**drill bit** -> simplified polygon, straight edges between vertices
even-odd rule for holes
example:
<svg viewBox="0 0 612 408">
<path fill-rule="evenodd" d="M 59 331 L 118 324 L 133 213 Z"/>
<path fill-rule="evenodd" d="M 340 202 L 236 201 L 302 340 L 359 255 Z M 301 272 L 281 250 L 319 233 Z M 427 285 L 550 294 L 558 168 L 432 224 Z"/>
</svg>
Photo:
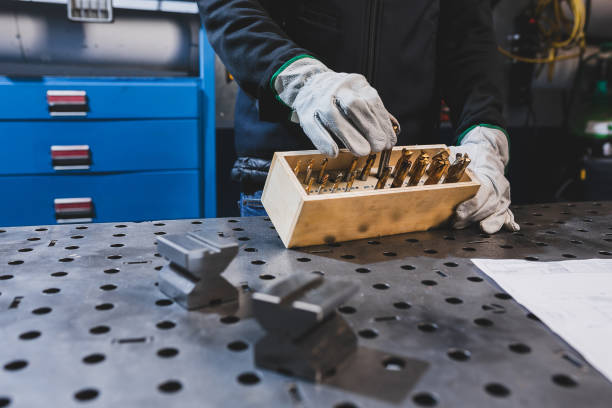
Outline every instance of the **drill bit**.
<svg viewBox="0 0 612 408">
<path fill-rule="evenodd" d="M 442 159 L 448 159 L 450 154 L 446 149 L 443 149 L 437 153 L 431 158 L 432 162 L 435 161 Z"/>
<path fill-rule="evenodd" d="M 429 157 L 426 152 L 422 150 L 416 159 L 414 160 L 414 164 L 410 170 L 408 174 L 411 179 L 414 176 L 415 172 L 418 168 L 417 165 L 423 156 L 425 155 L 428 157 Z"/>
<path fill-rule="evenodd" d="M 454 182 L 455 179 L 456 181 L 456 175 L 460 167 L 463 160 L 463 156 L 461 153 L 457 153 L 456 156 L 455 160 L 448 170 L 444 183 L 450 183 Z"/>
<path fill-rule="evenodd" d="M 345 189 L 345 192 L 350 192 L 356 177 L 358 173 L 357 171 L 353 171 L 349 177 L 347 183 L 347 185 Z"/>
<path fill-rule="evenodd" d="M 426 169 L 430 162 L 430 158 L 427 153 L 423 152 L 415 163 L 413 167 L 413 172 L 408 183 L 409 186 L 414 186 L 418 185 L 418 184 L 425 173 Z"/>
<path fill-rule="evenodd" d="M 301 160 L 298 160 L 295 167 L 294 167 L 293 171 L 296 176 L 298 176 L 299 172 L 300 172 L 301 164 L 302 163 Z"/>
<path fill-rule="evenodd" d="M 345 176 L 344 181 L 348 181 L 348 180 L 352 173 L 356 169 L 358 158 L 356 157 L 355 156 L 352 160 L 348 170 L 347 171 Z"/>
<path fill-rule="evenodd" d="M 328 158 L 324 158 L 321 164 L 321 167 L 319 172 L 319 176 L 317 181 L 320 185 L 321 184 L 325 175 L 326 169 L 329 161 Z"/>
<path fill-rule="evenodd" d="M 384 168 L 380 178 L 379 178 L 377 183 L 375 187 L 375 189 L 384 189 L 392 169 L 390 169 L 392 168 L 388 166 Z"/>
<path fill-rule="evenodd" d="M 391 149 L 387 150 L 384 150 L 380 152 L 380 156 L 377 174 L 377 178 L 379 178 L 382 176 L 384 169 L 388 166 L 390 158 L 391 153 Z"/>
<path fill-rule="evenodd" d="M 325 174 L 322 179 L 319 187 L 317 191 L 318 194 L 320 194 L 327 184 L 329 179 L 329 174 Z"/>
<path fill-rule="evenodd" d="M 366 162 L 365 166 L 362 171 L 359 177 L 360 180 L 365 181 L 367 180 L 370 174 L 372 168 L 375 162 L 376 156 L 376 154 L 370 154 L 367 159 Z"/>
<path fill-rule="evenodd" d="M 407 149 L 403 148 L 401 152 L 400 156 L 396 162 L 395 166 L 393 168 L 391 175 L 391 177 L 395 177 L 400 167 L 404 160 L 405 156 L 407 152 Z"/>
<path fill-rule="evenodd" d="M 471 162 L 471 160 L 466 152 L 462 159 L 458 160 L 460 163 L 455 162 L 451 168 L 457 164 L 452 176 L 449 168 L 449 174 L 446 179 L 444 183 L 452 183 L 460 181 L 464 174 L 466 169 Z"/>
<path fill-rule="evenodd" d="M 450 166 L 450 162 L 447 157 L 441 156 L 434 162 L 433 162 L 428 171 L 428 177 L 424 185 L 429 185 L 438 184 L 440 180 L 444 175 Z"/>
<path fill-rule="evenodd" d="M 405 180 L 411 165 L 411 162 L 408 160 L 404 160 L 400 165 L 400 167 L 397 172 L 395 176 L 391 185 L 392 188 L 397 188 L 402 186 Z"/>
<path fill-rule="evenodd" d="M 306 193 L 309 194 L 310 194 L 313 184 L 315 180 L 315 178 L 314 177 L 310 177 L 308 181 L 308 183 L 306 189 Z"/>
<path fill-rule="evenodd" d="M 336 177 L 333 184 L 331 192 L 334 193 L 336 192 L 339 184 L 343 178 L 343 173 L 341 172 L 339 172 Z"/>
<path fill-rule="evenodd" d="M 312 173 L 314 161 L 313 159 L 310 159 L 308 162 L 305 176 L 304 181 L 305 184 L 310 180 Z"/>
</svg>

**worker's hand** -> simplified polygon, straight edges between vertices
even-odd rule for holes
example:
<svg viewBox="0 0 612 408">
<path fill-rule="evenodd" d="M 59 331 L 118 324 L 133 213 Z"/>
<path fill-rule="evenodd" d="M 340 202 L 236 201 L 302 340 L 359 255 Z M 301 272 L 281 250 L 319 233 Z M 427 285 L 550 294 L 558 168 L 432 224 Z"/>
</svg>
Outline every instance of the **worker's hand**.
<svg viewBox="0 0 612 408">
<path fill-rule="evenodd" d="M 478 126 L 471 130 L 461 141 L 461 145 L 456 147 L 450 147 L 453 158 L 458 153 L 467 153 L 472 160 L 469 167 L 482 186 L 473 198 L 464 202 L 457 207 L 453 228 L 462 229 L 474 222 L 479 222 L 482 231 L 489 234 L 496 233 L 503 227 L 510 231 L 517 231 L 521 228 L 515 221 L 512 213 L 509 208 L 510 202 L 510 185 L 504 174 L 505 167 L 509 160 L 509 149 L 506 134 L 500 130 L 482 126 Z"/>
<path fill-rule="evenodd" d="M 393 126 L 399 131 L 399 125 L 385 108 L 376 90 L 370 86 L 364 76 L 358 74 L 338 73 L 331 70 L 318 60 L 308 57 L 296 60 L 281 71 L 273 81 L 274 88 L 283 102 L 294 110 L 292 120 L 299 122 L 303 130 L 320 152 L 329 157 L 338 157 L 338 146 L 331 136 L 337 137 L 354 155 L 363 156 L 386 149 L 390 149 L 398 141 Z"/>
</svg>

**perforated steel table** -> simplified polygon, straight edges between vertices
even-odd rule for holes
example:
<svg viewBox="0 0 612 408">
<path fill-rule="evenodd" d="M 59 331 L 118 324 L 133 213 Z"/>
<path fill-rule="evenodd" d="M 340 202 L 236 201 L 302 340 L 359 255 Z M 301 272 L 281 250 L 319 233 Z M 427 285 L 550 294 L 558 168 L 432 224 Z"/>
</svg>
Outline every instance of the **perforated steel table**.
<svg viewBox="0 0 612 408">
<path fill-rule="evenodd" d="M 535 262 L 612 257 L 612 203 L 579 203 L 513 207 L 523 231 L 482 236 L 474 229 L 462 231 L 440 230 L 292 250 L 284 249 L 269 220 L 263 217 L 228 219 L 184 220 L 137 223 L 8 228 L 0 229 L 0 407 L 140 406 L 153 407 L 212 407 L 227 406 L 344 407 L 429 406 L 502 407 L 609 407 L 612 403 L 612 385 L 532 315 L 494 285 L 470 262 L 469 258 L 526 258 Z M 189 313 L 165 297 L 156 287 L 157 270 L 166 262 L 155 252 L 155 236 L 197 230 L 233 237 L 240 243 L 240 252 L 225 275 L 247 295 L 291 273 L 317 273 L 359 281 L 362 290 L 339 310 L 359 335 L 360 348 L 353 369 L 339 371 L 318 385 L 254 367 L 252 346 L 264 333 L 246 309 L 233 310 L 231 304 Z"/>
</svg>

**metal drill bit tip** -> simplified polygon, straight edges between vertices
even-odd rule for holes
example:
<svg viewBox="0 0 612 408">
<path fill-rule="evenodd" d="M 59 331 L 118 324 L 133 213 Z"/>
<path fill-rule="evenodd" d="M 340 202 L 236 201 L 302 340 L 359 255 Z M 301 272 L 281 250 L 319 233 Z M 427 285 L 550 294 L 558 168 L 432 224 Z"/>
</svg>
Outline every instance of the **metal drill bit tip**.
<svg viewBox="0 0 612 408">
<path fill-rule="evenodd" d="M 293 171 L 296 176 L 299 174 L 301 166 L 301 160 L 298 160 L 295 167 L 294 167 Z"/>
<path fill-rule="evenodd" d="M 344 180 L 344 181 L 348 181 L 348 180 L 352 173 L 356 168 L 358 160 L 357 156 L 352 159 L 350 166 L 347 170 Z"/>
<path fill-rule="evenodd" d="M 318 183 L 321 184 L 324 176 L 326 172 L 327 167 L 329 162 L 329 159 L 325 157 L 321 163 L 321 166 L 319 172 L 319 176 L 317 180 Z"/>
<path fill-rule="evenodd" d="M 388 150 L 384 150 L 380 152 L 380 156 L 377 174 L 377 178 L 380 178 L 385 168 L 388 166 L 392 150 L 390 149 Z"/>
<path fill-rule="evenodd" d="M 379 178 L 377 183 L 375 187 L 375 189 L 383 189 L 385 186 L 391 172 L 391 167 L 388 166 L 384 168 L 380 178 Z"/>
<path fill-rule="evenodd" d="M 306 189 L 306 193 L 309 194 L 310 194 L 312 187 L 314 183 L 314 177 L 310 177 L 308 181 L 308 183 Z"/>
<path fill-rule="evenodd" d="M 318 194 L 320 194 L 327 184 L 329 179 L 329 174 L 325 174 L 323 177 L 323 178 L 317 191 Z"/>
<path fill-rule="evenodd" d="M 310 159 L 308 162 L 305 176 L 304 181 L 304 183 L 308 183 L 309 179 L 310 180 L 312 173 L 314 161 L 313 159 Z"/>
<path fill-rule="evenodd" d="M 345 192 L 350 192 L 352 188 L 354 182 L 358 172 L 357 171 L 353 171 L 350 175 L 348 181 L 347 180 L 347 185 L 345 189 Z"/>
<path fill-rule="evenodd" d="M 336 176 L 331 192 L 334 193 L 336 192 L 339 184 L 343 178 L 343 173 L 341 172 L 339 172 Z"/>
<path fill-rule="evenodd" d="M 370 154 L 367 159 L 364 167 L 359 177 L 360 180 L 365 181 L 366 181 L 370 174 L 372 168 L 375 162 L 376 156 L 376 154 Z"/>
</svg>

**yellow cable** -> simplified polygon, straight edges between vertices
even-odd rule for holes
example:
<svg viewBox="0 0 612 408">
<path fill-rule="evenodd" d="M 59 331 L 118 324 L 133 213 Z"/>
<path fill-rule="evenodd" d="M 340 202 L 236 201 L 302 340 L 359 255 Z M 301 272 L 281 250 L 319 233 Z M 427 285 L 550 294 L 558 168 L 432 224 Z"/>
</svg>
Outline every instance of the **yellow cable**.
<svg viewBox="0 0 612 408">
<path fill-rule="evenodd" d="M 549 57 L 543 58 L 537 58 L 525 57 L 514 54 L 498 46 L 499 52 L 507 57 L 520 62 L 536 64 L 551 64 L 550 70 L 554 68 L 554 62 L 576 58 L 580 56 L 586 45 L 586 40 L 584 30 L 586 22 L 586 10 L 583 0 L 538 0 L 535 10 L 535 14 L 538 19 L 538 29 L 544 38 L 551 42 L 547 52 Z M 566 17 L 562 7 L 562 2 L 568 3 L 570 9 L 573 16 L 573 22 L 571 30 L 568 37 L 564 40 L 559 39 L 563 36 L 563 26 L 572 21 Z M 553 8 L 555 18 L 549 22 L 549 27 L 543 26 L 540 20 L 549 19 L 542 14 L 551 4 Z M 581 52 L 571 54 L 559 55 L 558 50 L 579 47 Z"/>
</svg>

